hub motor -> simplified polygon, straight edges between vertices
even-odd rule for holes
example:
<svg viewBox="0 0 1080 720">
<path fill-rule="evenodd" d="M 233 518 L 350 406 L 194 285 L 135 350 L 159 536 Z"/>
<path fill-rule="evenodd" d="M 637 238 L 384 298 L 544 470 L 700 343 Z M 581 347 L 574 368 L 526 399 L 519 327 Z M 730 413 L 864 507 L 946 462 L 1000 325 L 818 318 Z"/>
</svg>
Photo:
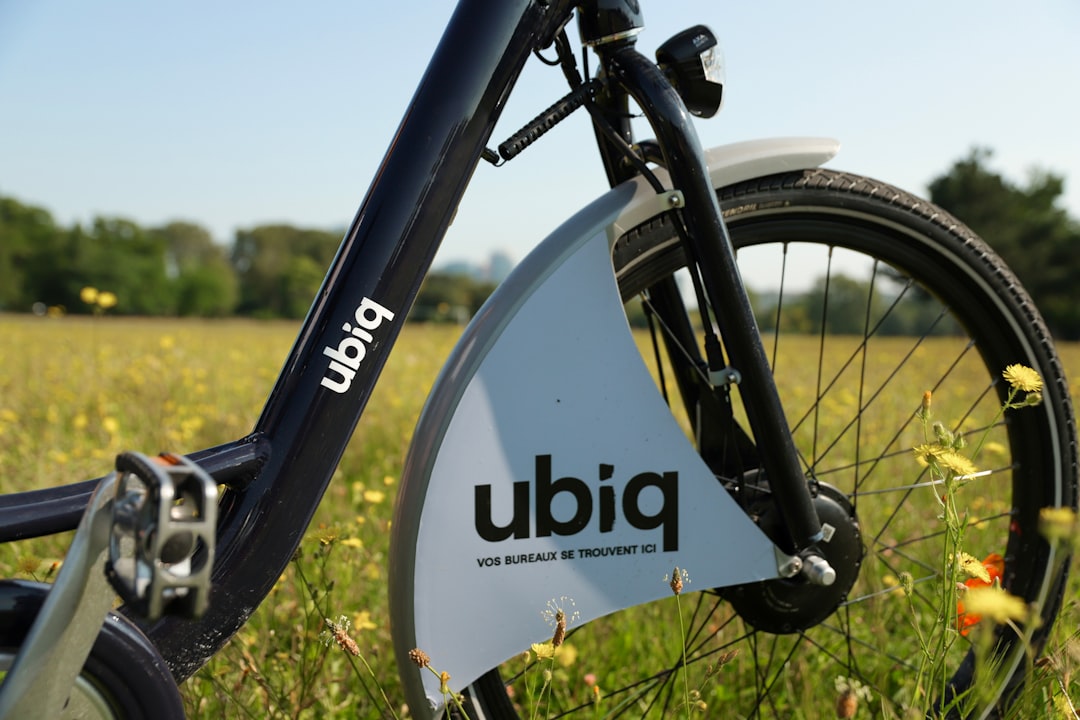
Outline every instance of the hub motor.
<svg viewBox="0 0 1080 720">
<path fill-rule="evenodd" d="M 757 630 L 777 634 L 794 633 L 815 626 L 831 615 L 846 598 L 858 575 L 864 553 L 857 519 L 853 508 L 843 493 L 831 486 L 820 483 L 813 503 L 823 526 L 824 538 L 816 547 L 817 554 L 824 558 L 836 571 L 836 580 L 830 585 L 813 584 L 801 575 L 723 588 L 720 592 L 742 619 Z M 757 522 L 770 537 L 777 538 L 783 531 L 777 511 L 769 503 Z"/>
</svg>

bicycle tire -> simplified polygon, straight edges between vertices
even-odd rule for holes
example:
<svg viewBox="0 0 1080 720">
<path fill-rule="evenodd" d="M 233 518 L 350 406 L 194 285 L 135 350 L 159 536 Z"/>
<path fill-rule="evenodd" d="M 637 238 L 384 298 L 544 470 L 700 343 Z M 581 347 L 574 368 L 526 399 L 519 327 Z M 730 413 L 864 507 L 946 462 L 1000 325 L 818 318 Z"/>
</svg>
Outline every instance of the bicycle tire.
<svg viewBox="0 0 1080 720">
<path fill-rule="evenodd" d="M 182 720 L 185 716 L 181 696 L 165 661 L 137 627 L 121 616 L 110 613 L 106 619 L 72 691 L 73 698 L 90 714 L 78 717 L 124 720 Z M 10 667 L 48 592 L 50 585 L 28 581 L 6 580 L 0 583 L 0 671 Z"/>
<path fill-rule="evenodd" d="M 1041 607 L 1043 623 L 1031 641 L 1038 652 L 1060 607 L 1068 562 L 1037 533 L 1039 508 L 1051 506 L 1076 507 L 1077 437 L 1068 389 L 1051 335 L 1019 282 L 983 241 L 945 211 L 882 182 L 819 168 L 755 179 L 719 190 L 719 199 L 742 268 L 772 247 L 780 253 L 775 269 L 782 280 L 774 311 L 757 316 L 769 352 L 788 418 L 810 475 L 835 487 L 855 507 L 864 555 L 853 586 L 823 620 L 809 613 L 794 631 L 774 625 L 769 613 L 752 610 L 764 598 L 757 589 L 740 603 L 753 624 L 734 611 L 736 591 L 699 591 L 693 601 L 693 620 L 684 637 L 691 650 L 686 663 L 704 666 L 739 648 L 743 652 L 709 673 L 708 686 L 693 700 L 707 703 L 708 713 L 744 717 L 814 718 L 834 711 L 844 692 L 833 680 L 868 687 L 874 704 L 892 708 L 899 717 L 910 703 L 917 649 L 898 579 L 911 572 L 913 608 L 932 612 L 926 583 L 938 577 L 930 560 L 941 549 L 936 530 L 898 538 L 903 510 L 923 513 L 917 524 L 935 526 L 933 489 L 906 488 L 919 473 L 910 450 L 918 440 L 917 413 L 923 390 L 933 390 L 933 408 L 943 403 L 952 430 L 987 421 L 1006 395 L 1001 370 L 1016 362 L 1036 369 L 1044 380 L 1042 405 L 1009 412 L 1006 422 L 989 428 L 994 470 L 967 496 L 974 504 L 964 549 L 1005 555 L 1002 583 L 1009 592 Z M 599 699 L 603 716 L 663 717 L 685 702 L 678 653 L 660 658 L 648 669 L 634 650 L 649 643 L 625 638 L 628 626 L 647 636 L 677 637 L 679 625 L 670 604 L 657 610 L 634 609 L 589 623 L 566 640 L 578 647 L 577 674 L 561 697 L 553 686 L 544 702 L 548 717 L 598 712 L 591 700 Z M 794 341 L 785 324 L 783 289 L 789 273 L 805 274 L 804 250 L 819 250 L 828 258 L 861 254 L 872 270 L 871 285 L 890 284 L 900 299 L 882 309 L 867 290 L 860 337 L 830 332 L 839 323 L 824 305 L 812 343 L 816 351 L 791 357 L 783 352 Z M 625 302 L 686 265 L 671 218 L 664 214 L 629 232 L 614 244 L 613 262 Z M 467 689 L 475 718 L 515 717 L 528 710 L 522 684 L 494 669 Z M 964 705 L 967 717 L 993 717 L 1015 692 L 1024 672 L 1024 647 L 999 628 L 995 638 L 1011 673 L 983 697 L 982 706 Z M 972 689 L 973 652 L 969 638 L 958 634 L 946 657 L 952 676 L 938 705 Z M 919 332 L 886 337 L 883 327 L 918 302 L 926 318 Z M 809 365 L 817 386 L 806 399 L 786 378 Z M 816 287 L 840 293 L 846 285 L 833 259 Z M 867 359 L 891 358 L 890 374 L 878 378 Z M 930 337 L 944 326 L 967 335 L 967 342 Z M 832 345 L 855 346 L 853 351 L 832 360 Z M 591 696 L 580 674 L 589 673 L 600 691 Z M 895 467 L 895 492 L 880 482 Z M 630 646 L 605 653 L 605 642 Z M 841 393 L 860 392 L 854 405 Z M 879 438 L 870 431 L 878 426 L 890 430 Z M 604 654 L 610 654 L 612 667 L 603 669 Z"/>
</svg>

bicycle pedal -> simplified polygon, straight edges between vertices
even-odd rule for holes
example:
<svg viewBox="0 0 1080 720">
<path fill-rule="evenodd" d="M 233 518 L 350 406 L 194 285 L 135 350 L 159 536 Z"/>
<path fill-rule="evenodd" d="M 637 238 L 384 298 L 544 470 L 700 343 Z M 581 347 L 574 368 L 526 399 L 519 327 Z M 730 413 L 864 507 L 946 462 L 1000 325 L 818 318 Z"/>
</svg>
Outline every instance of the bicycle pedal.
<svg viewBox="0 0 1080 720">
<path fill-rule="evenodd" d="M 116 462 L 118 481 L 106 573 L 112 586 L 133 612 L 148 620 L 154 620 L 166 614 L 192 618 L 201 616 L 208 606 L 211 570 L 214 556 L 217 507 L 217 486 L 211 476 L 188 458 L 166 453 L 154 458 L 130 452 L 118 456 Z"/>
</svg>

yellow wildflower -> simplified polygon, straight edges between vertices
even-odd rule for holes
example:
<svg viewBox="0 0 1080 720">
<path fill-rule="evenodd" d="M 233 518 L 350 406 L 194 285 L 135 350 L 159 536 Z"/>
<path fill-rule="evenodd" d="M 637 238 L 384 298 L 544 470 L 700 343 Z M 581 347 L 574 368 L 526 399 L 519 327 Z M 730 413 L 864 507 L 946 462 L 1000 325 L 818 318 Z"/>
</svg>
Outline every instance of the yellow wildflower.
<svg viewBox="0 0 1080 720">
<path fill-rule="evenodd" d="M 946 451 L 938 455 L 938 461 L 942 467 L 951 471 L 956 475 L 961 476 L 973 475 L 978 471 L 970 459 L 958 453 L 951 451 Z"/>
<path fill-rule="evenodd" d="M 925 467 L 933 460 L 948 452 L 947 448 L 937 444 L 923 444 L 912 449 L 919 464 Z"/>
<path fill-rule="evenodd" d="M 1027 392 L 1036 392 L 1041 391 L 1043 384 L 1042 378 L 1034 369 L 1020 364 L 1014 364 L 1006 367 L 1003 373 L 1003 377 L 1014 390 L 1021 390 Z"/>
<path fill-rule="evenodd" d="M 563 643 L 560 647 L 557 660 L 560 666 L 568 668 L 574 664 L 578 656 L 578 650 L 573 644 Z"/>
<path fill-rule="evenodd" d="M 969 589 L 964 595 L 964 601 L 965 612 L 975 615 L 985 617 L 999 624 L 1011 620 L 1021 621 L 1026 619 L 1028 615 L 1028 608 L 1025 602 L 1020 598 L 1010 594 L 996 585 Z"/>
<path fill-rule="evenodd" d="M 964 552 L 960 552 L 957 561 L 957 566 L 960 571 L 967 576 L 977 578 L 987 583 L 991 581 L 989 572 L 982 561 L 969 554 Z"/>
<path fill-rule="evenodd" d="M 531 645 L 531 649 L 537 660 L 550 659 L 555 657 L 555 647 L 551 641 L 546 641 L 541 643 L 535 643 Z"/>
<path fill-rule="evenodd" d="M 372 621 L 370 611 L 364 610 L 356 614 L 353 619 L 353 625 L 357 631 L 377 629 L 377 625 Z"/>
<path fill-rule="evenodd" d="M 1076 535 L 1076 512 L 1070 507 L 1047 507 L 1041 509 L 1039 515 L 1039 531 L 1046 539 L 1052 542 L 1070 540 Z"/>
</svg>

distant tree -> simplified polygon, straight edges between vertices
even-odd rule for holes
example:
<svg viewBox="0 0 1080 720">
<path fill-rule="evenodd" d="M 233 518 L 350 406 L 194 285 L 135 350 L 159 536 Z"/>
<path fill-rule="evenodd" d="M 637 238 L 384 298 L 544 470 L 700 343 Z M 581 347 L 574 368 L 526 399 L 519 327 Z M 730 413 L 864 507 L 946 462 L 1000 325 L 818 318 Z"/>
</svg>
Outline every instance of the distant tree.
<svg viewBox="0 0 1080 720">
<path fill-rule="evenodd" d="M 856 280 L 844 275 L 817 278 L 811 289 L 801 296 L 793 298 L 784 313 L 798 319 L 799 324 L 805 326 L 805 330 L 816 333 L 822 330 L 834 334 L 863 334 L 869 322 L 871 328 L 883 313 L 887 303 L 878 291 L 871 293 L 871 284 L 866 281 Z M 789 332 L 797 328 L 781 327 Z M 781 323 L 786 322 L 782 316 Z"/>
<path fill-rule="evenodd" d="M 477 280 L 465 274 L 438 272 L 433 272 L 426 276 L 409 319 L 420 321 L 441 322 L 460 322 L 471 318 L 496 287 L 496 282 Z"/>
<path fill-rule="evenodd" d="M 1063 177 L 1041 171 L 1033 171 L 1026 186 L 1018 186 L 987 167 L 992 152 L 977 147 L 929 185 L 931 200 L 955 215 L 990 244 L 1014 271 L 1044 315 L 1052 332 L 1061 339 L 1080 339 L 1080 304 L 1076 299 L 1076 285 L 1080 272 L 1080 225 L 1059 205 L 1064 183 Z"/>
<path fill-rule="evenodd" d="M 233 246 L 231 259 L 239 281 L 239 312 L 251 315 L 273 317 L 302 317 L 317 293 L 323 277 L 337 250 L 340 240 L 339 234 L 323 231 L 301 229 L 286 225 L 268 225 L 238 232 Z"/>
<path fill-rule="evenodd" d="M 161 315 L 174 314 L 176 306 L 175 286 L 167 274 L 167 246 L 164 240 L 129 220 L 121 218 L 97 217 L 76 248 L 77 272 L 73 277 L 80 288 L 87 285 L 113 292 L 119 301 L 115 311 L 122 314 Z"/>
<path fill-rule="evenodd" d="M 48 251 L 54 244 L 59 230 L 49 212 L 42 208 L 23 204 L 12 198 L 0 197 L 0 310 L 28 311 L 34 303 L 40 300 L 33 280 L 28 274 L 35 261 L 35 256 Z"/>
<path fill-rule="evenodd" d="M 229 315 L 234 311 L 239 297 L 238 281 L 225 249 L 214 242 L 208 231 L 199 225 L 186 222 L 173 222 L 150 231 L 165 242 L 167 272 L 176 287 L 176 313 L 182 316 L 217 317 Z"/>
</svg>

